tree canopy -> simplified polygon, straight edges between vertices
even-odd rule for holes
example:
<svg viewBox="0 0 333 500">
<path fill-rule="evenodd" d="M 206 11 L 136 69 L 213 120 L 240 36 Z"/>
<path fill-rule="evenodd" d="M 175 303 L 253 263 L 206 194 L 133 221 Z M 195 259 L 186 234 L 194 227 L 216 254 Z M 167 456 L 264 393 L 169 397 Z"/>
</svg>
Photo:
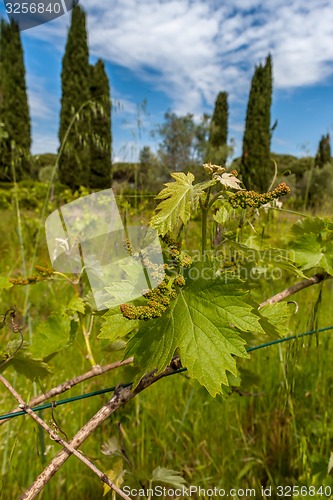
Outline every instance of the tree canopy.
<svg viewBox="0 0 333 500">
<path fill-rule="evenodd" d="M 92 101 L 91 128 L 90 153 L 90 159 L 91 163 L 89 184 L 90 188 L 97 189 L 105 188 L 111 185 L 111 109 L 110 88 L 103 61 L 98 60 L 96 64 L 90 67 L 90 94 Z"/>
<path fill-rule="evenodd" d="M 13 21 L 9 24 L 2 19 L 1 21 L 0 46 L 1 62 L 0 60 L 0 117 L 2 132 L 0 139 L 0 181 L 8 181 L 12 180 L 11 164 L 15 164 L 16 178 L 19 179 L 30 174 L 30 157 L 31 135 L 30 118 L 25 78 L 24 55 L 18 25 Z"/>
<path fill-rule="evenodd" d="M 318 146 L 317 154 L 315 160 L 315 165 L 321 167 L 330 162 L 331 162 L 332 158 L 331 156 L 330 135 L 328 134 L 326 135 L 322 135 L 321 139 Z"/>
<path fill-rule="evenodd" d="M 183 116 L 179 116 L 173 112 L 168 112 L 164 114 L 165 122 L 157 127 L 157 132 L 162 141 L 159 145 L 158 155 L 161 161 L 169 172 L 186 170 L 198 164 L 203 163 L 206 153 L 209 124 L 209 116 L 204 114 L 198 123 L 194 119 L 194 115 L 189 113 Z"/>
<path fill-rule="evenodd" d="M 208 146 L 207 144 L 206 162 L 223 166 L 225 165 L 228 154 L 228 148 L 227 144 L 228 136 L 228 94 L 225 92 L 220 92 L 217 97 L 215 104 L 214 112 L 210 124 Z"/>
<path fill-rule="evenodd" d="M 72 20 L 68 35 L 65 53 L 63 58 L 61 79 L 62 83 L 62 91 L 60 121 L 59 138 L 61 144 L 65 139 L 73 116 L 78 113 L 74 126 L 69 131 L 65 147 L 59 162 L 59 177 L 61 182 L 74 189 L 82 185 L 88 186 L 90 175 L 90 150 L 89 146 L 90 126 L 90 118 L 87 109 L 82 109 L 83 105 L 90 100 L 90 75 L 89 56 L 85 14 L 81 6 L 75 6 L 72 11 Z"/>
<path fill-rule="evenodd" d="M 270 112 L 272 100 L 272 60 L 270 54 L 266 60 L 265 65 L 260 65 L 256 67 L 252 81 L 249 97 L 247 109 L 245 129 L 243 140 L 243 148 L 241 166 L 242 179 L 246 187 L 253 190 L 266 191 L 274 174 L 274 169 L 270 157 L 270 146 L 272 129 L 270 124 L 271 116 Z"/>
</svg>

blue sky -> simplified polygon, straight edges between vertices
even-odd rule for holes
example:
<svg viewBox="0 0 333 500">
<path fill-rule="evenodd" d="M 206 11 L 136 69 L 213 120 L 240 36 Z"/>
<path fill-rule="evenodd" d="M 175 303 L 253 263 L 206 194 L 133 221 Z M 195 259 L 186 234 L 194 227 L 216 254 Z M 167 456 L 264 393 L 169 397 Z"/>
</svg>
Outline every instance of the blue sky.
<svg viewBox="0 0 333 500">
<path fill-rule="evenodd" d="M 107 0 L 100 2 L 93 0 L 81 0 L 80 4 L 87 12 L 88 29 L 91 63 L 100 58 L 104 60 L 110 80 L 113 105 L 113 155 L 115 160 L 135 161 L 143 145 L 157 146 L 149 133 L 156 125 L 163 122 L 163 115 L 168 109 L 180 114 L 193 113 L 197 118 L 204 112 L 212 113 L 217 93 L 222 90 L 229 92 L 229 137 L 235 140 L 235 155 L 240 155 L 248 94 L 255 65 L 264 61 L 269 51 L 273 57 L 274 88 L 272 112 L 272 124 L 277 118 L 278 126 L 272 139 L 272 151 L 297 155 L 314 154 L 322 134 L 333 133 L 333 0 L 270 0 L 165 0 Z M 61 64 L 71 15 L 65 15 L 44 25 L 22 32 L 33 135 L 32 153 L 56 152 L 61 89 L 60 82 Z"/>
</svg>

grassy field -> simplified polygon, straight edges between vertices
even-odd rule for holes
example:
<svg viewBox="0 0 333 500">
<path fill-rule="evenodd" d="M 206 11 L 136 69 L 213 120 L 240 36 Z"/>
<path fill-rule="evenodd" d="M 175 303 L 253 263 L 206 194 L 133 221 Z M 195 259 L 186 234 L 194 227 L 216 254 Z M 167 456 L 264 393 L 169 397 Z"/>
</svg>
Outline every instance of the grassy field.
<svg viewBox="0 0 333 500">
<path fill-rule="evenodd" d="M 122 449 L 126 483 L 137 488 L 141 485 L 148 486 L 152 471 L 159 466 L 179 471 L 188 484 L 207 488 L 255 488 L 258 498 L 264 498 L 260 493 L 262 487 L 283 485 L 330 486 L 333 493 L 333 476 L 326 473 L 333 448 L 333 375 L 332 332 L 326 332 L 253 352 L 250 360 L 241 360 L 242 384 L 227 397 L 214 399 L 185 373 L 162 380 L 134 399 L 100 427 L 81 448 L 104 472 L 112 469 L 119 458 L 110 453 L 116 445 Z M 50 440 L 27 416 L 20 416 L 0 426 L 0 496 L 4 499 L 15 499 L 25 490 L 59 449 L 58 445 Z M 13 276 L 24 276 L 24 267 L 29 270 L 35 251 L 34 244 L 40 224 L 35 211 L 26 209 L 21 212 L 21 226 L 14 208 L 1 211 L 0 242 L 1 272 Z M 26 287 L 15 287 L 0 295 L 0 313 L 4 312 L 15 304 L 19 318 L 25 316 L 24 336 L 28 340 L 41 320 L 46 319 L 59 304 L 66 304 L 71 294 L 70 286 L 61 281 L 52 283 L 44 282 Z M 40 498 L 53 500 L 78 499 L 100 499 L 103 495 L 103 488 L 97 478 L 72 456 L 46 487 Z M 52 375 L 41 383 L 33 383 L 9 369 L 5 375 L 26 399 L 90 369 L 84 354 L 84 340 L 79 336 L 71 347 L 54 358 Z M 297 333 L 333 325 L 333 282 L 329 281 L 302 291 L 295 296 L 299 307 L 291 321 L 291 333 Z M 110 398 L 107 394 L 55 408 L 54 416 L 60 428 L 70 437 Z M 68 392 L 67 397 L 129 381 L 133 378 L 132 368 L 125 368 L 86 382 Z M 297 219 L 297 215 L 281 213 L 264 221 L 266 235 L 282 245 L 289 225 Z M 98 320 L 93 331 L 92 348 L 100 365 L 121 358 L 121 353 L 109 351 L 106 341 L 97 340 Z M 286 278 L 274 283 L 261 282 L 256 292 L 261 301 L 292 283 Z M 15 401 L 5 390 L 0 389 L 1 415 L 15 407 Z M 40 244 L 36 250 L 36 263 L 43 265 L 48 259 L 44 236 L 41 232 Z M 9 341 L 13 335 L 9 329 L 2 329 L 1 342 Z M 51 410 L 45 410 L 40 414 L 47 423 L 52 419 Z M 138 216 L 125 204 L 128 218 Z M 328 498 L 312 494 L 301 498 Z M 234 498 L 244 499 L 249 497 L 241 493 Z M 199 231 L 193 221 L 194 233 Z"/>
</svg>

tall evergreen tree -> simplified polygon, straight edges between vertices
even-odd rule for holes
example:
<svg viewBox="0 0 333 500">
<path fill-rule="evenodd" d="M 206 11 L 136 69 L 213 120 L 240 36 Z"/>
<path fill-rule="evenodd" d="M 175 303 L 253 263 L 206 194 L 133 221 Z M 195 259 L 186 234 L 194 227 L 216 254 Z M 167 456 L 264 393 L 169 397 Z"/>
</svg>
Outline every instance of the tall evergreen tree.
<svg viewBox="0 0 333 500">
<path fill-rule="evenodd" d="M 105 188 L 111 185 L 111 109 L 110 88 L 108 78 L 106 74 L 103 61 L 99 60 L 95 65 L 90 67 L 91 74 L 90 85 L 90 95 L 93 102 L 92 104 L 91 125 L 90 155 L 91 165 L 89 186 L 94 189 Z"/>
<path fill-rule="evenodd" d="M 72 10 L 72 19 L 63 60 L 61 79 L 62 83 L 62 92 L 59 137 L 60 143 L 63 142 L 73 117 L 90 98 L 90 75 L 89 56 L 86 25 L 86 17 L 84 11 L 77 5 Z M 90 113 L 89 104 L 81 110 L 75 123 L 68 135 L 65 147 L 59 162 L 59 177 L 61 182 L 67 185 L 73 190 L 81 185 L 88 186 L 90 178 Z"/>
<path fill-rule="evenodd" d="M 30 119 L 25 77 L 24 55 L 18 25 L 13 21 L 9 24 L 2 19 L 1 21 L 0 42 L 0 119 L 3 131 L 0 143 L 0 180 L 5 181 L 12 181 L 11 162 L 15 160 L 16 178 L 19 179 L 30 174 L 30 156 L 31 136 Z M 12 150 L 14 144 L 15 152 Z"/>
<path fill-rule="evenodd" d="M 225 92 L 220 92 L 217 97 L 214 110 L 213 116 L 211 120 L 207 150 L 206 158 L 206 162 L 212 162 L 210 163 L 224 166 L 228 155 L 228 148 L 227 144 L 228 132 L 228 94 Z"/>
<path fill-rule="evenodd" d="M 315 165 L 321 167 L 322 167 L 327 163 L 329 163 L 332 159 L 331 155 L 330 136 L 329 134 L 322 136 L 318 146 L 318 149 L 317 154 L 315 160 Z"/>
<path fill-rule="evenodd" d="M 243 143 L 243 150 L 241 164 L 241 168 L 242 180 L 247 188 L 263 192 L 267 190 L 274 173 L 273 166 L 270 160 L 270 145 L 271 139 L 270 112 L 272 100 L 272 60 L 269 54 L 264 65 L 260 65 L 256 67 L 251 86 L 247 110 L 246 121 Z"/>
</svg>

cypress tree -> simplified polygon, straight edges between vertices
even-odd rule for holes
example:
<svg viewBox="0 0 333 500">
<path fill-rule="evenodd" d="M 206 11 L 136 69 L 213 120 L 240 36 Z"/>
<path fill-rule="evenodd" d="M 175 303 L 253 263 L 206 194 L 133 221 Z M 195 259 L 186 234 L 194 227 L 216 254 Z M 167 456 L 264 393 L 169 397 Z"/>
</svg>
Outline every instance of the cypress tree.
<svg viewBox="0 0 333 500">
<path fill-rule="evenodd" d="M 9 24 L 1 19 L 0 46 L 0 120 L 2 124 L 2 135 L 0 143 L 0 180 L 5 181 L 12 181 L 11 164 L 13 158 L 15 162 L 17 180 L 30 174 L 30 156 L 31 136 L 30 119 L 25 77 L 24 55 L 18 25 L 13 21 Z M 14 142 L 15 154 L 13 157 L 12 146 Z"/>
<path fill-rule="evenodd" d="M 137 173 L 138 188 L 142 191 L 149 192 L 158 192 L 164 180 L 168 179 L 168 173 L 164 165 L 162 165 L 157 156 L 151 150 L 149 146 L 144 146 L 141 150 L 139 156 L 138 172 Z"/>
<path fill-rule="evenodd" d="M 323 167 L 325 164 L 330 162 L 332 158 L 331 157 L 330 135 L 329 134 L 322 136 L 318 146 L 317 154 L 315 160 L 315 165 L 321 167 Z"/>
<path fill-rule="evenodd" d="M 220 92 L 217 97 L 213 115 L 210 126 L 206 158 L 206 162 L 223 166 L 225 165 L 228 154 L 227 140 L 228 134 L 228 94 L 225 92 Z"/>
<path fill-rule="evenodd" d="M 3 90 L 4 92 L 3 85 L 3 54 L 4 44 L 3 39 L 4 21 L 5 20 L 1 19 L 0 24 L 0 111 L 1 113 L 3 109 L 2 107 L 3 103 Z M 2 112 L 0 115 L 0 119 L 1 121 L 2 114 Z M 2 122 L 0 122 L 0 123 L 4 123 Z"/>
<path fill-rule="evenodd" d="M 90 67 L 91 78 L 90 81 L 90 93 L 92 101 L 91 128 L 92 133 L 90 143 L 91 164 L 90 175 L 90 187 L 96 189 L 110 187 L 111 183 L 111 109 L 110 88 L 108 78 L 105 71 L 104 64 L 100 59 L 96 64 Z"/>
<path fill-rule="evenodd" d="M 247 188 L 263 192 L 267 190 L 274 173 L 273 167 L 270 160 L 270 143 L 271 139 L 270 116 L 270 111 L 272 100 L 272 63 L 271 56 L 269 55 L 264 66 L 260 65 L 256 67 L 252 81 L 248 103 L 244 136 L 243 141 L 243 150 L 241 164 L 241 168 L 242 180 Z"/>
<path fill-rule="evenodd" d="M 78 4 L 72 10 L 72 19 L 62 64 L 62 92 L 59 137 L 60 143 L 62 144 L 73 116 L 78 112 L 83 104 L 88 103 L 90 96 L 90 75 L 89 56 L 86 27 L 86 17 L 84 12 Z M 88 186 L 90 177 L 90 116 L 89 105 L 81 110 L 75 123 L 68 135 L 65 147 L 59 162 L 59 180 L 74 190 L 81 185 Z"/>
</svg>

